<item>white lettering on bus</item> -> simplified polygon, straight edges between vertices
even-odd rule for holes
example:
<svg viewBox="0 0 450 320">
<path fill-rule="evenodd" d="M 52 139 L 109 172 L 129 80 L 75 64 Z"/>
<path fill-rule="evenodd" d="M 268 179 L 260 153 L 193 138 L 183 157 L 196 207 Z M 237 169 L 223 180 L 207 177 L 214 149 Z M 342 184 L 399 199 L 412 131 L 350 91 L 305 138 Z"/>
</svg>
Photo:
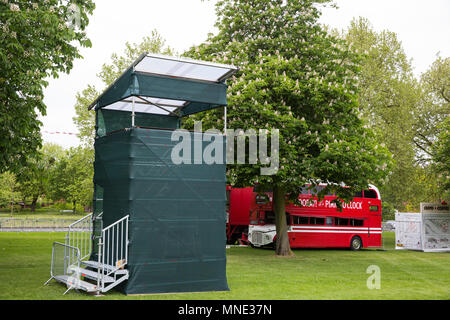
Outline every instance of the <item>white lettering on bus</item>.
<svg viewBox="0 0 450 320">
<path fill-rule="evenodd" d="M 303 207 L 311 207 L 318 208 L 316 207 L 333 208 L 337 208 L 337 205 L 329 200 L 323 200 L 319 202 L 317 200 L 303 199 L 299 199 L 300 202 Z M 353 201 L 349 203 L 343 203 L 342 206 L 345 210 L 346 209 L 362 210 L 362 202 Z"/>
</svg>

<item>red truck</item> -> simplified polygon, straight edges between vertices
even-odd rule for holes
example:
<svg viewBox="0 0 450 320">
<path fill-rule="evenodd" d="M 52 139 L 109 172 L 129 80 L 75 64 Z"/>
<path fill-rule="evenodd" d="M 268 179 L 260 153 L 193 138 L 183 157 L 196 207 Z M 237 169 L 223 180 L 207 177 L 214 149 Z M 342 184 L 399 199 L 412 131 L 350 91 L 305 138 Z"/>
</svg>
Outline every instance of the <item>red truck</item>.
<svg viewBox="0 0 450 320">
<path fill-rule="evenodd" d="M 253 187 L 241 188 L 235 188 L 228 185 L 226 190 L 227 198 L 227 221 L 226 228 L 227 244 L 247 244 L 247 236 L 249 224 L 250 209 L 255 206 L 255 195 L 253 191 Z"/>
</svg>

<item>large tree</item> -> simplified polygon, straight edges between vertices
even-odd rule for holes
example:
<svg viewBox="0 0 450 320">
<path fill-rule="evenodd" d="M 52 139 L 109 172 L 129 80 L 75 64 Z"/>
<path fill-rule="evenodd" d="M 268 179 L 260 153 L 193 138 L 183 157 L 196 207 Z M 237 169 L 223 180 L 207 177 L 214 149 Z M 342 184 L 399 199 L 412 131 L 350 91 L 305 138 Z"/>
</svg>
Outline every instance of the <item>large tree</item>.
<svg viewBox="0 0 450 320">
<path fill-rule="evenodd" d="M 62 158 L 64 154 L 64 151 L 62 147 L 56 144 L 46 143 L 39 151 L 38 157 L 29 158 L 26 166 L 19 168 L 17 174 L 17 180 L 19 184 L 18 190 L 22 193 L 22 200 L 31 200 L 31 211 L 34 212 L 39 198 L 44 195 L 49 196 L 49 181 L 51 174 L 55 172 L 55 168 L 58 160 Z"/>
<path fill-rule="evenodd" d="M 442 200 L 450 200 L 450 115 L 447 115 L 445 119 L 438 126 L 441 131 L 438 135 L 436 141 L 433 145 L 433 153 L 432 158 L 433 162 L 432 167 L 436 173 L 438 177 L 438 186 Z"/>
<path fill-rule="evenodd" d="M 73 204 L 73 212 L 76 213 L 76 205 L 79 204 L 86 208 L 91 207 L 93 194 L 93 176 L 94 172 L 93 167 L 93 161 L 94 157 L 92 148 L 80 146 L 66 150 L 65 154 L 57 163 L 49 176 L 49 195 L 54 200 L 60 200 L 62 199 Z"/>
<path fill-rule="evenodd" d="M 414 127 L 415 133 L 414 142 L 417 148 L 419 161 L 420 159 L 422 163 L 426 164 L 433 160 L 435 150 L 434 145 L 443 129 L 445 128 L 440 124 L 447 118 L 450 113 L 450 57 L 444 58 L 437 56 L 437 58 L 426 72 L 421 75 L 421 87 L 423 91 L 421 103 L 417 111 L 414 115 Z"/>
<path fill-rule="evenodd" d="M 125 45 L 125 50 L 123 56 L 116 53 L 111 54 L 111 63 L 103 65 L 98 76 L 103 83 L 104 88 L 108 87 L 113 81 L 119 77 L 121 73 L 143 53 L 159 53 L 173 55 L 175 51 L 168 46 L 162 36 L 154 29 L 149 36 L 144 37 L 141 43 L 136 43 L 130 44 L 128 41 Z M 92 110 L 88 112 L 88 107 L 97 97 L 101 93 L 94 85 L 89 85 L 81 92 L 77 93 L 75 107 L 76 115 L 73 119 L 79 130 L 79 137 L 82 142 L 87 145 L 92 146 L 93 144 L 95 125 L 95 114 Z"/>
<path fill-rule="evenodd" d="M 424 180 L 420 179 L 422 168 L 417 166 L 417 155 L 415 151 L 414 141 L 416 134 L 414 127 L 415 117 L 422 98 L 422 90 L 412 71 L 412 66 L 396 34 L 388 30 L 375 31 L 369 21 L 364 18 L 353 19 L 343 36 L 353 50 L 366 53 L 361 61 L 360 86 L 358 97 L 359 107 L 364 117 L 374 131 L 380 144 L 384 143 L 394 157 L 396 164 L 388 178 L 388 182 L 380 187 L 385 204 L 392 204 L 396 209 L 403 210 L 412 206 L 418 206 L 418 196 L 423 194 L 423 190 L 418 190 L 417 185 L 424 187 Z M 398 188 L 400 183 L 403 188 Z"/>
<path fill-rule="evenodd" d="M 18 0 L 0 1 L 0 149 L 0 173 L 9 170 L 15 170 L 26 164 L 29 155 L 34 155 L 41 144 L 40 127 L 41 123 L 38 119 L 39 114 L 46 115 L 46 107 L 43 101 L 43 89 L 48 83 L 46 79 L 50 77 L 57 77 L 59 72 L 68 72 L 72 69 L 74 59 L 81 58 L 78 46 L 89 47 L 91 44 L 84 31 L 88 23 L 88 15 L 94 10 L 94 4 L 92 0 L 38 0 L 32 1 Z"/>
<path fill-rule="evenodd" d="M 320 7 L 316 1 L 300 0 L 291 1 L 273 0 L 257 0 L 251 1 L 223 0 L 216 4 L 218 34 L 210 36 L 205 43 L 191 49 L 186 55 L 195 58 L 238 65 L 241 70 L 231 79 L 228 94 L 228 129 L 279 129 L 279 150 L 274 150 L 279 156 L 280 161 L 273 175 L 262 175 L 260 171 L 262 164 L 229 166 L 229 180 L 239 186 L 250 186 L 257 182 L 265 189 L 272 188 L 277 232 L 276 251 L 277 255 L 290 255 L 285 209 L 285 200 L 295 201 L 300 187 L 307 183 L 327 182 L 328 186 L 317 195 L 322 198 L 327 192 L 335 192 L 340 199 L 350 200 L 354 192 L 367 187 L 368 183 L 376 183 L 383 179 L 389 169 L 390 159 L 386 148 L 378 144 L 372 131 L 366 127 L 358 110 L 357 96 L 360 55 L 350 50 L 344 41 L 327 33 L 319 23 Z M 203 128 L 224 126 L 220 109 L 191 117 L 203 120 Z M 344 188 L 343 183 L 351 188 Z"/>
<path fill-rule="evenodd" d="M 16 177 L 13 173 L 9 172 L 5 172 L 0 175 L 0 207 L 5 207 L 8 205 L 10 206 L 11 214 L 12 215 L 14 211 L 14 206 L 17 201 L 21 199 L 22 196 L 18 190 L 18 185 Z"/>
</svg>

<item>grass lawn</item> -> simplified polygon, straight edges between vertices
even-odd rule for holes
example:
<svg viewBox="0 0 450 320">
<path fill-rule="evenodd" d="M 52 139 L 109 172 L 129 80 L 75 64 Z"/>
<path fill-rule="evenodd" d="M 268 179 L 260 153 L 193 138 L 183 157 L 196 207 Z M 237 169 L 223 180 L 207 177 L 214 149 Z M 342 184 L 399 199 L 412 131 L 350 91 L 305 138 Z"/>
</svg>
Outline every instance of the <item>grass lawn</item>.
<svg viewBox="0 0 450 320">
<path fill-rule="evenodd" d="M 0 299 L 85 299 L 89 300 L 108 299 L 214 299 L 222 300 L 231 299 L 288 299 L 450 299 L 450 253 L 429 253 L 393 250 L 394 242 L 394 233 L 384 232 L 384 241 L 387 251 L 365 250 L 354 252 L 347 250 L 294 250 L 295 258 L 278 258 L 270 249 L 233 248 L 227 249 L 227 275 L 230 292 L 217 292 L 129 296 L 113 291 L 100 298 L 73 291 L 63 296 L 65 289 L 63 285 L 53 281 L 47 286 L 42 285 L 49 277 L 51 258 L 51 248 L 53 241 L 62 241 L 65 233 L 20 233 L 0 232 Z M 370 265 L 378 265 L 381 271 L 381 289 L 368 290 L 366 283 L 369 276 L 366 271 Z"/>
</svg>

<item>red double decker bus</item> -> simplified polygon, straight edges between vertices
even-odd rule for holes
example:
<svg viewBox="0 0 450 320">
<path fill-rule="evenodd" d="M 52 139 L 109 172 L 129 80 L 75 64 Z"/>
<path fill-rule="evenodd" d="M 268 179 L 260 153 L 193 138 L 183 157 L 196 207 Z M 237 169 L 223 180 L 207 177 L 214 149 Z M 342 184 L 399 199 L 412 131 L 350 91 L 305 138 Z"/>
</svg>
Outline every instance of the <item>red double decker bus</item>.
<svg viewBox="0 0 450 320">
<path fill-rule="evenodd" d="M 319 201 L 316 195 L 326 185 L 320 185 L 311 190 L 304 186 L 298 198 L 302 206 L 291 204 L 286 204 L 286 211 L 290 244 L 292 248 L 299 248 L 348 247 L 354 250 L 372 247 L 381 247 L 381 199 L 379 190 L 371 185 L 369 189 L 355 194 L 353 200 L 349 203 L 343 203 L 342 211 L 337 210 L 336 204 L 331 202 L 337 197 L 332 194 L 326 195 L 323 200 Z M 274 244 L 276 239 L 275 216 L 273 209 L 272 192 L 265 192 L 265 196 L 255 193 L 255 200 L 250 209 L 250 217 L 248 233 L 248 240 L 253 246 L 260 247 Z"/>
</svg>

